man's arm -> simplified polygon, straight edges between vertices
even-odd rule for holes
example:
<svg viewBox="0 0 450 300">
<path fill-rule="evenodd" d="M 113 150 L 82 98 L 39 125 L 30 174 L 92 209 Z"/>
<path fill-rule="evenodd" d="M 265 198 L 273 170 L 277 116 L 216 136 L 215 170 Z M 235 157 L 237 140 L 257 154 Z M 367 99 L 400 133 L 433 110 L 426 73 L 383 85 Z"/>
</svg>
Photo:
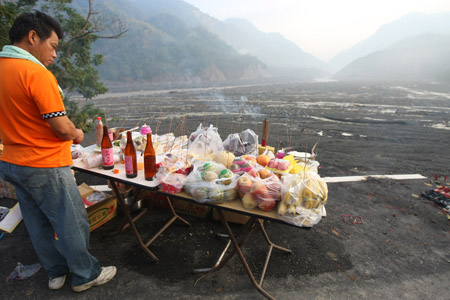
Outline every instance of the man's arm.
<svg viewBox="0 0 450 300">
<path fill-rule="evenodd" d="M 56 136 L 64 140 L 72 140 L 75 145 L 81 143 L 84 137 L 84 133 L 81 129 L 77 129 L 72 122 L 67 116 L 60 116 L 56 117 L 47 119 L 50 126 Z"/>
</svg>

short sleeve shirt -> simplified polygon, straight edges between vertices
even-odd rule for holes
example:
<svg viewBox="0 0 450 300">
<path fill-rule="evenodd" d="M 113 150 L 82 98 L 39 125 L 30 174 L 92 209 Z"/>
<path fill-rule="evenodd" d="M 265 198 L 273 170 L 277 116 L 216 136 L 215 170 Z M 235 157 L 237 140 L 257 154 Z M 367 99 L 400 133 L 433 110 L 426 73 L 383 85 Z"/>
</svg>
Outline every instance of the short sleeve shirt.
<svg viewBox="0 0 450 300">
<path fill-rule="evenodd" d="M 0 58 L 0 137 L 4 146 L 3 154 L 0 159 L 14 164 L 33 167 L 55 167 L 68 166 L 72 164 L 70 149 L 72 141 L 66 141 L 56 136 L 46 119 L 65 115 L 66 111 L 60 95 L 57 80 L 51 72 L 42 66 L 28 60 L 12 58 Z"/>
</svg>

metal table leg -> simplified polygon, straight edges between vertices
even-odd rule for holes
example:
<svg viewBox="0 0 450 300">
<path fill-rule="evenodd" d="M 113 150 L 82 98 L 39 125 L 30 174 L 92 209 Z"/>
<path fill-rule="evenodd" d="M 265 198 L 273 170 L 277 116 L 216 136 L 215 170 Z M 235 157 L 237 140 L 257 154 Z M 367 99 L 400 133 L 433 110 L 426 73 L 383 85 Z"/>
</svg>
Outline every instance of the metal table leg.
<svg viewBox="0 0 450 300">
<path fill-rule="evenodd" d="M 263 220 L 255 217 L 250 218 L 241 228 L 236 234 L 233 233 L 220 208 L 216 210 L 221 221 L 227 232 L 229 237 L 229 241 L 214 267 L 211 268 L 199 269 L 194 270 L 195 273 L 211 272 L 216 271 L 225 265 L 230 259 L 233 256 L 237 253 L 253 285 L 262 295 L 268 299 L 276 299 L 266 291 L 262 286 L 263 281 L 272 252 L 273 248 L 290 254 L 292 251 L 274 244 L 270 239 L 265 229 Z M 257 282 L 245 258 L 241 249 L 242 245 L 246 242 L 251 234 L 258 228 L 260 229 L 266 241 L 270 245 L 261 276 L 260 281 Z M 229 249 L 230 245 L 233 245 L 233 249 L 226 257 L 225 254 Z"/>
<path fill-rule="evenodd" d="M 120 206 L 130 227 L 132 228 L 133 232 L 137 239 L 141 247 L 154 261 L 158 261 L 158 259 L 148 248 L 143 242 L 141 237 L 135 225 L 133 220 L 130 215 L 129 210 L 127 206 L 124 201 L 124 200 L 119 191 L 115 182 L 111 181 L 111 184 L 118 200 Z"/>
<path fill-rule="evenodd" d="M 126 228 L 131 227 L 140 245 L 144 250 L 153 260 L 158 261 L 159 259 L 150 251 L 148 247 L 173 223 L 178 219 L 190 227 L 190 223 L 176 213 L 172 204 L 171 198 L 167 196 L 167 200 L 171 210 L 173 216 L 145 245 L 134 223 L 138 220 L 150 210 L 151 206 L 153 202 L 152 200 L 145 209 L 136 216 L 132 218 L 129 211 L 129 207 L 125 204 L 124 200 L 119 191 L 115 182 L 111 181 L 111 184 L 116 195 L 120 206 L 125 216 L 124 220 L 120 228 L 115 234 L 119 233 L 125 230 Z M 137 188 L 133 202 L 133 205 L 137 200 L 140 194 L 141 189 Z M 154 200 L 155 200 L 159 192 L 155 192 Z"/>
</svg>

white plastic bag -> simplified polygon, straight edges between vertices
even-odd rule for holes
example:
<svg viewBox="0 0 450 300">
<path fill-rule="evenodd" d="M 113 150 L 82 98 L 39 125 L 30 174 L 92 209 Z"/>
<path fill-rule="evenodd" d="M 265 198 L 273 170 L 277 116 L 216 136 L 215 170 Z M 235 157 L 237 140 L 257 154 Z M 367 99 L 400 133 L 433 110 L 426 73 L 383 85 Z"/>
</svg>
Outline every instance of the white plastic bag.
<svg viewBox="0 0 450 300">
<path fill-rule="evenodd" d="M 212 160 L 215 154 L 223 150 L 223 145 L 217 128 L 212 125 L 208 127 L 203 127 L 201 123 L 196 131 L 191 134 L 189 139 L 188 152 L 189 156 L 193 158 L 204 160 Z"/>
</svg>

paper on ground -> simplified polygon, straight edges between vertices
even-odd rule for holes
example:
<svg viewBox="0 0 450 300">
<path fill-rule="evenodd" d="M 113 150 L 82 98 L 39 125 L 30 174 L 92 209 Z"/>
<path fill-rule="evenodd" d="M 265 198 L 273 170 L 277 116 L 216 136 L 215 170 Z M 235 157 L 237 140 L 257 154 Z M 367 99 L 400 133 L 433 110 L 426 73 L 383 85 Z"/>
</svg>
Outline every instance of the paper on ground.
<svg viewBox="0 0 450 300">
<path fill-rule="evenodd" d="M 22 216 L 20 208 L 18 203 L 16 203 L 16 205 L 12 208 L 10 210 L 8 214 L 0 223 L 0 230 L 10 233 L 13 231 L 20 222 L 22 220 Z"/>
<path fill-rule="evenodd" d="M 328 183 L 347 182 L 361 181 L 364 181 L 370 178 L 391 179 L 397 180 L 416 179 L 423 179 L 427 178 L 419 174 L 400 174 L 398 175 L 376 175 L 358 176 L 354 176 L 332 177 L 326 177 L 322 178 Z"/>
</svg>

